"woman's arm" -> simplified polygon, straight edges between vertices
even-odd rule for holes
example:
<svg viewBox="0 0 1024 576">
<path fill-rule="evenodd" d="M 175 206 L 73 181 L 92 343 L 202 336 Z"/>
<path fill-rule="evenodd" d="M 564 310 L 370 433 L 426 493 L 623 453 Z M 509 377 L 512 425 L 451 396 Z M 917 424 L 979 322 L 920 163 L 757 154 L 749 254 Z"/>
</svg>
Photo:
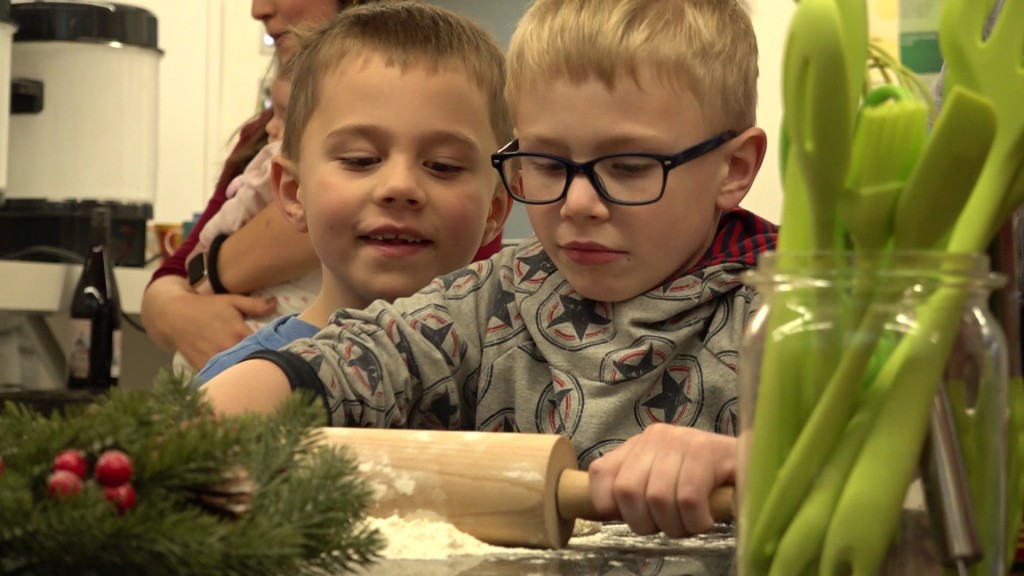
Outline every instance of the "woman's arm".
<svg viewBox="0 0 1024 576">
<path fill-rule="evenodd" d="M 256 316 L 267 314 L 276 309 L 276 302 L 239 295 L 201 295 L 192 290 L 185 278 L 173 275 L 165 275 L 151 282 L 144 293 L 142 307 L 142 320 L 147 334 L 153 342 L 162 348 L 181 352 L 191 365 L 200 368 L 215 354 L 232 346 L 252 332 L 244 320 L 247 315 Z"/>
<path fill-rule="evenodd" d="M 284 218 L 276 204 L 272 202 L 258 213 L 247 223 L 225 240 L 220 249 L 217 262 L 219 280 L 227 289 L 236 294 L 245 293 L 271 286 L 299 277 L 318 267 L 320 262 L 310 243 L 307 235 L 299 232 Z"/>
</svg>

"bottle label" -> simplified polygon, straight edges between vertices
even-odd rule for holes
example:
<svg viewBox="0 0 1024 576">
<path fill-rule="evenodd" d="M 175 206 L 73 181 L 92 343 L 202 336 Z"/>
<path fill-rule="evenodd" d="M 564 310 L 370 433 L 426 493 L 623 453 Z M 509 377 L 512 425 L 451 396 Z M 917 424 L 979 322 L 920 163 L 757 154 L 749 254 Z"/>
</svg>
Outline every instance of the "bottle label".
<svg viewBox="0 0 1024 576">
<path fill-rule="evenodd" d="M 85 379 L 89 377 L 92 322 L 87 319 L 71 319 L 70 324 L 70 347 L 68 365 L 70 376 L 77 379 Z"/>
<path fill-rule="evenodd" d="M 119 380 L 121 368 L 122 333 L 122 331 L 118 329 L 113 331 L 112 338 L 112 349 L 110 374 L 111 378 Z"/>
</svg>

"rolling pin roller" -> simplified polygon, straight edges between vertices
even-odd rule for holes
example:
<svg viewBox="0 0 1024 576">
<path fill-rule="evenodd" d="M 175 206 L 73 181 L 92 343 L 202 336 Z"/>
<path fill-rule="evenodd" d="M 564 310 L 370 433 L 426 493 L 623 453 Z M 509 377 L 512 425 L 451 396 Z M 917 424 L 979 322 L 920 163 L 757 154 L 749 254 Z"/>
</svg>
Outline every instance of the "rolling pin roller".
<svg viewBox="0 0 1024 576">
<path fill-rule="evenodd" d="M 535 434 L 347 428 L 322 428 L 321 443 L 350 449 L 358 461 L 360 472 L 377 491 L 368 514 L 378 517 L 402 515 L 421 510 L 435 513 L 462 531 L 490 544 L 509 546 L 560 548 L 567 544 L 576 518 L 602 520 L 590 501 L 588 475 L 579 470 L 574 451 L 567 437 L 551 434 Z M 713 493 L 711 499 L 712 516 L 719 521 L 733 518 L 732 487 L 723 487 Z"/>
</svg>

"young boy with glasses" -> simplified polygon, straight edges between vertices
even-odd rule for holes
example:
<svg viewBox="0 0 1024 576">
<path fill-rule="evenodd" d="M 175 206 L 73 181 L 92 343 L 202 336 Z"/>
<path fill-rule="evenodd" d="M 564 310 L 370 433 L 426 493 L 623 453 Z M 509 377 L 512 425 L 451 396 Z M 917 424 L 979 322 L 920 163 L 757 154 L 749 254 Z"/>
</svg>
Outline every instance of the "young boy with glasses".
<svg viewBox="0 0 1024 576">
<path fill-rule="evenodd" d="M 206 386 L 207 395 L 221 413 L 272 409 L 294 389 L 310 390 L 322 399 L 333 425 L 559 433 L 571 437 L 582 467 L 589 468 L 593 504 L 610 518 L 619 516 L 641 535 L 661 531 L 675 538 L 712 527 L 706 498 L 716 486 L 734 481 L 736 458 L 737 351 L 746 320 L 756 308 L 757 297 L 737 276 L 753 265 L 757 254 L 774 246 L 775 226 L 737 207 L 752 184 L 764 155 L 766 136 L 754 123 L 757 68 L 756 42 L 750 18 L 738 0 L 537 0 L 523 17 L 511 41 L 506 91 L 516 124 L 517 138 L 491 159 L 510 194 L 525 204 L 537 237 L 440 279 L 410 298 L 336 313 L 330 326 L 315 337 L 241 363 Z"/>
</svg>

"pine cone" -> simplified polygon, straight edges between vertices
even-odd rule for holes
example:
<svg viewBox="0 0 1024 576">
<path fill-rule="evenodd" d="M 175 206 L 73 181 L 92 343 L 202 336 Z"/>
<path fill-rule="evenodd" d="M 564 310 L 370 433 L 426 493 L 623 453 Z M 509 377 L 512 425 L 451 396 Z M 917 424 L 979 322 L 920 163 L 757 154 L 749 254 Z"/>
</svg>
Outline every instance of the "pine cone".
<svg viewBox="0 0 1024 576">
<path fill-rule="evenodd" d="M 225 481 L 203 489 L 197 490 L 197 497 L 201 505 L 214 512 L 235 518 L 239 518 L 250 511 L 252 498 L 257 486 L 247 469 L 239 465 L 226 471 L 223 475 Z"/>
</svg>

